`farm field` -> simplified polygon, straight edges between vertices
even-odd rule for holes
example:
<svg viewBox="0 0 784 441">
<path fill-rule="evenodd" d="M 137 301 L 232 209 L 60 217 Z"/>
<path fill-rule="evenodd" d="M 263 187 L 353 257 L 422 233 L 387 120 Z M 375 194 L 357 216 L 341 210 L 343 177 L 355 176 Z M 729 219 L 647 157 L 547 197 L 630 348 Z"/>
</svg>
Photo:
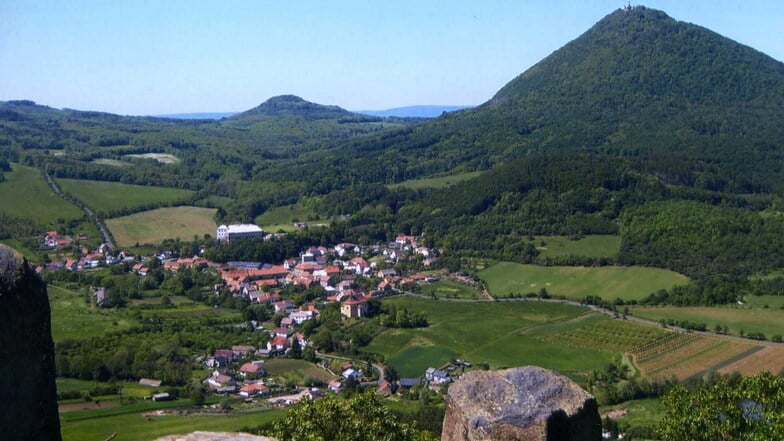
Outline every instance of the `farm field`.
<svg viewBox="0 0 784 441">
<path fill-rule="evenodd" d="M 620 236 L 610 235 L 589 235 L 576 240 L 572 240 L 564 236 L 542 236 L 534 238 L 541 257 L 550 257 L 577 256 L 593 258 L 612 257 L 619 253 L 621 240 Z M 545 242 L 545 245 L 540 245 L 541 240 Z"/>
<path fill-rule="evenodd" d="M 483 298 L 482 292 L 470 286 L 451 280 L 445 279 L 437 282 L 424 285 L 421 288 L 422 294 L 428 296 L 434 296 L 440 298 L 454 298 L 475 299 L 479 299 Z"/>
<path fill-rule="evenodd" d="M 784 296 L 772 295 L 746 295 L 743 300 L 746 306 L 754 308 L 763 308 L 767 305 L 768 308 L 773 308 L 784 309 Z"/>
<path fill-rule="evenodd" d="M 311 226 L 328 225 L 330 220 L 308 220 L 316 216 L 314 211 L 299 204 L 295 204 L 271 208 L 255 218 L 255 223 L 266 231 L 273 232 L 283 231 L 288 232 L 296 231 L 292 223 L 296 221 L 306 222 Z"/>
<path fill-rule="evenodd" d="M 730 335 L 739 335 L 742 329 L 745 333 L 756 332 L 762 333 L 769 339 L 774 335 L 784 335 L 784 311 L 777 309 L 756 308 L 733 306 L 711 307 L 677 307 L 673 306 L 657 307 L 638 307 L 630 307 L 630 312 L 636 316 L 656 321 L 673 319 L 678 321 L 684 320 L 696 323 L 706 323 L 708 330 L 713 330 L 716 325 L 728 326 Z"/>
<path fill-rule="evenodd" d="M 325 382 L 336 379 L 326 371 L 311 363 L 304 360 L 284 358 L 273 358 L 266 361 L 264 365 L 267 372 L 270 377 L 279 377 L 292 380 L 300 384 L 305 376 L 309 376 L 320 379 Z"/>
<path fill-rule="evenodd" d="M 784 346 L 766 346 L 754 353 L 748 356 L 720 368 L 718 372 L 724 374 L 738 372 L 744 375 L 754 375 L 766 370 L 772 373 L 780 375 L 784 370 Z"/>
<path fill-rule="evenodd" d="M 76 291 L 50 284 L 47 288 L 50 302 L 53 340 L 59 342 L 68 339 L 82 339 L 101 335 L 107 332 L 123 330 L 131 327 L 137 323 L 127 315 L 112 309 L 104 310 L 94 308 L 85 302 L 85 291 Z"/>
<path fill-rule="evenodd" d="M 84 213 L 79 207 L 67 202 L 57 195 L 50 189 L 41 172 L 33 168 L 12 164 L 13 171 L 4 173 L 6 180 L 0 184 L 0 213 L 19 218 L 27 219 L 47 227 L 55 227 L 59 219 L 67 221 L 79 219 L 84 217 Z"/>
<path fill-rule="evenodd" d="M 171 203 L 184 200 L 192 196 L 193 191 L 180 189 L 126 184 L 115 182 L 111 182 L 71 179 L 57 179 L 56 181 L 63 191 L 72 195 L 97 211 L 109 213 L 120 210 L 139 207 L 156 203 Z"/>
<path fill-rule="evenodd" d="M 589 296 L 597 296 L 609 301 L 620 298 L 625 301 L 638 300 L 657 290 L 687 283 L 688 278 L 675 272 L 654 268 L 609 266 L 605 267 L 547 267 L 504 262 L 500 262 L 480 272 L 479 276 L 486 281 L 490 293 L 495 296 L 500 296 L 517 293 L 523 294 L 533 292 L 537 293 L 544 287 L 550 295 L 561 295 L 571 299 L 579 299 Z"/>
<path fill-rule="evenodd" d="M 645 377 L 666 378 L 674 377 L 681 380 L 721 367 L 731 361 L 742 359 L 757 351 L 759 347 L 751 343 L 717 338 L 691 333 L 675 333 L 652 344 L 647 344 L 633 350 L 635 360 Z"/>
<path fill-rule="evenodd" d="M 590 349 L 573 347 L 543 342 L 541 338 L 579 326 L 581 322 L 599 316 L 587 312 L 585 308 L 557 303 L 532 301 L 504 302 L 451 302 L 408 297 L 397 297 L 385 301 L 425 315 L 430 323 L 430 327 L 415 329 L 387 329 L 377 336 L 365 350 L 384 355 L 402 376 L 421 376 L 428 367 L 439 367 L 454 358 L 462 358 L 474 363 L 488 362 L 492 368 L 527 365 L 532 364 L 563 371 L 584 371 L 603 368 L 611 359 L 611 355 Z"/>
<path fill-rule="evenodd" d="M 637 347 L 653 343 L 673 333 L 673 331 L 666 330 L 623 320 L 611 319 L 603 316 L 601 320 L 595 320 L 585 326 L 547 337 L 542 340 L 549 342 L 577 347 L 583 347 L 611 353 L 626 353 Z"/>
<path fill-rule="evenodd" d="M 616 420 L 622 432 L 631 426 L 635 427 L 639 427 L 643 426 L 652 427 L 658 424 L 665 414 L 665 408 L 660 399 L 644 399 L 640 400 L 634 400 L 611 406 L 602 406 L 599 410 L 601 416 L 613 410 L 626 410 L 626 415 Z"/>
<path fill-rule="evenodd" d="M 215 223 L 213 219 L 216 211 L 215 209 L 184 206 L 180 207 L 161 208 L 118 218 L 110 219 L 106 221 L 107 226 L 111 231 L 118 245 L 122 247 L 131 246 L 137 243 L 159 243 L 165 239 L 176 238 L 191 240 L 194 235 L 201 237 L 205 234 L 215 235 Z"/>
<path fill-rule="evenodd" d="M 398 183 L 387 185 L 388 188 L 392 189 L 402 187 L 413 189 L 423 189 L 427 188 L 434 189 L 444 188 L 479 176 L 484 172 L 481 171 L 477 171 L 439 177 L 423 179 L 409 180 Z"/>
<path fill-rule="evenodd" d="M 91 417 L 89 411 L 83 419 L 70 419 L 66 417 L 61 417 L 61 432 L 64 441 L 102 440 L 107 438 L 113 433 L 117 433 L 116 441 L 149 441 L 165 435 L 190 433 L 196 430 L 226 432 L 237 431 L 243 427 L 252 427 L 273 421 L 285 414 L 283 410 L 266 410 L 246 411 L 226 414 L 220 413 L 208 414 L 145 416 L 144 412 L 119 413 L 125 411 L 128 406 L 114 407 L 115 413 L 105 416 Z"/>
</svg>

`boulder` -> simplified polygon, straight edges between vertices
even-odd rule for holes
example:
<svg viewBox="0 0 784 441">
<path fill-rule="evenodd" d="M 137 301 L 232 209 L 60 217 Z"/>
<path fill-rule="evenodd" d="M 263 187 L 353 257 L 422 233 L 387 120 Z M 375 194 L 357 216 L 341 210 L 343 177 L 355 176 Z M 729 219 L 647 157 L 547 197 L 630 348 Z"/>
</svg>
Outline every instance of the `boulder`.
<svg viewBox="0 0 784 441">
<path fill-rule="evenodd" d="M 595 398 L 568 378 L 549 370 L 532 366 L 496 371 L 475 371 L 467 373 L 450 387 L 447 396 L 447 406 L 441 441 L 509 440 L 522 441 L 590 441 L 601 440 L 601 420 Z"/>
<path fill-rule="evenodd" d="M 24 258 L 10 248 L 0 244 L 0 439 L 5 441 L 26 440 L 61 440 L 55 378 L 54 347 L 51 332 L 50 309 L 46 287 Z"/>
<path fill-rule="evenodd" d="M 272 438 L 261 436 L 257 436 L 245 433 L 232 433 L 206 432 L 198 431 L 185 435 L 172 435 L 159 438 L 155 441 L 278 441 Z"/>
</svg>

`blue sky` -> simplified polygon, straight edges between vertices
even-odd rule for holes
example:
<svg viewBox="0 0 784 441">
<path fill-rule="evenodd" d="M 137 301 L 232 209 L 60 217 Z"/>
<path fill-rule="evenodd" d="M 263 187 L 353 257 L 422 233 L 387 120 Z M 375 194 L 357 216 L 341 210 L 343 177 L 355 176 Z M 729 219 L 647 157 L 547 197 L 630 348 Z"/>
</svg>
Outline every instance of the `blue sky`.
<svg viewBox="0 0 784 441">
<path fill-rule="evenodd" d="M 275 95 L 296 94 L 310 101 L 357 110 L 383 109 L 411 105 L 477 105 L 489 99 L 499 88 L 544 57 L 581 34 L 601 18 L 623 5 L 623 1 L 591 0 L 579 1 L 509 0 L 457 1 L 356 1 L 108 0 L 102 1 L 0 0 L 0 100 L 29 99 L 45 105 L 134 115 L 247 110 Z M 663 10 L 674 18 L 703 26 L 784 61 L 784 2 L 756 0 L 652 0 L 644 5 Z"/>
</svg>

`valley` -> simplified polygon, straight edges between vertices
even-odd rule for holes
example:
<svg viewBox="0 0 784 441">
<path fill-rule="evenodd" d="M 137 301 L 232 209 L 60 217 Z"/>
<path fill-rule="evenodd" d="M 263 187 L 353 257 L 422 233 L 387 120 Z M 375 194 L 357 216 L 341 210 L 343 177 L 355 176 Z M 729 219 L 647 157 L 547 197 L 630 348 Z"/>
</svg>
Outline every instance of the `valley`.
<svg viewBox="0 0 784 441">
<path fill-rule="evenodd" d="M 21 252 L 48 286 L 63 439 L 143 440 L 197 430 L 273 433 L 299 399 L 336 396 L 347 403 L 374 389 L 396 419 L 411 425 L 422 440 L 439 439 L 449 383 L 468 371 L 535 365 L 560 372 L 594 395 L 604 411 L 628 416 L 604 420 L 635 439 L 670 439 L 666 429 L 671 393 L 694 392 L 768 372 L 781 377 L 784 358 L 784 169 L 784 63 L 699 26 L 675 20 L 657 9 L 631 7 L 610 13 L 584 33 L 505 85 L 484 104 L 428 118 L 364 115 L 290 95 L 275 96 L 249 110 L 217 119 L 135 117 L 49 107 L 25 100 L 0 102 L 0 242 Z M 106 245 L 98 229 L 104 227 L 115 247 Z"/>
</svg>

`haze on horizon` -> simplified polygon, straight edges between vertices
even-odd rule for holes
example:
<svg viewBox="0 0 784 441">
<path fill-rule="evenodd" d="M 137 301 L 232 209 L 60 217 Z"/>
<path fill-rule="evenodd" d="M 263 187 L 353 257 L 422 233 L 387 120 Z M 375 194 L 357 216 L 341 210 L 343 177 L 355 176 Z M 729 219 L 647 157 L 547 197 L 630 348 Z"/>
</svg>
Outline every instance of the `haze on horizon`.
<svg viewBox="0 0 784 441">
<path fill-rule="evenodd" d="M 511 2 L 507 1 L 399 2 L 338 1 L 329 4 L 315 1 L 291 2 L 213 1 L 85 1 L 63 2 L 47 0 L 38 2 L 0 2 L 0 100 L 29 99 L 48 106 L 134 115 L 204 112 L 231 112 L 249 109 L 275 95 L 294 94 L 314 102 L 351 109 L 382 109 L 418 105 L 478 105 L 489 99 L 502 86 L 546 56 L 583 33 L 596 22 L 626 3 L 615 0 Z M 698 0 L 692 1 L 652 0 L 644 6 L 662 10 L 675 19 L 698 24 L 780 60 L 784 60 L 784 3 L 773 0 Z"/>
</svg>

